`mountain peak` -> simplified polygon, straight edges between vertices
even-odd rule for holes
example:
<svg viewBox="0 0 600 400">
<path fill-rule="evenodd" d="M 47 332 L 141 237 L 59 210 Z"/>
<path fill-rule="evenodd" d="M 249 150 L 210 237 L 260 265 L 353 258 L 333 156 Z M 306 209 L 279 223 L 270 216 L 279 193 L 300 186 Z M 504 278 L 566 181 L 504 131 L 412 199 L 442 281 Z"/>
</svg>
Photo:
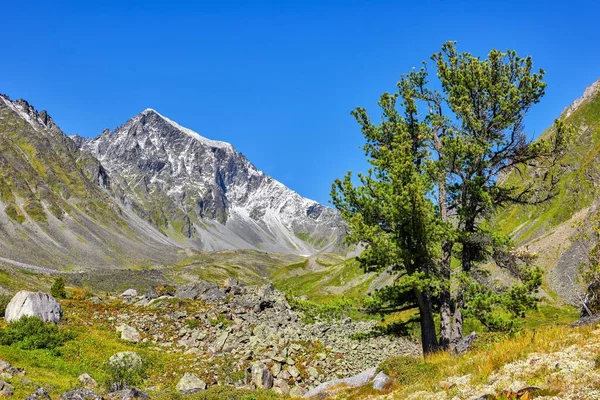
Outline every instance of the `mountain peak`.
<svg viewBox="0 0 600 400">
<path fill-rule="evenodd" d="M 568 117 L 579 108 L 582 104 L 596 96 L 600 91 L 600 78 L 586 88 L 582 96 L 576 100 L 569 106 L 565 108 L 562 114 L 563 118 L 567 118 Z"/>
<path fill-rule="evenodd" d="M 154 109 L 150 108 L 147 108 L 138 115 L 146 117 L 154 115 L 161 119 L 165 122 L 172 127 L 189 136 L 195 139 L 205 145 L 209 147 L 226 149 L 233 150 L 233 146 L 229 143 L 226 142 L 209 139 L 199 134 L 191 129 L 184 127 L 172 120 L 163 115 Z"/>
</svg>

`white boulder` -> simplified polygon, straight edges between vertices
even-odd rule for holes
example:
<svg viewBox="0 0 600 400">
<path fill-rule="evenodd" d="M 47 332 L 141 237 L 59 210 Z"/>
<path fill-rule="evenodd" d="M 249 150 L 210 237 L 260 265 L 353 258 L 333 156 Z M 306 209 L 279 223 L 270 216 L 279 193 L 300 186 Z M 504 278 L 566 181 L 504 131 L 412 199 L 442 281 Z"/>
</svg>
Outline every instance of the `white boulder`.
<svg viewBox="0 0 600 400">
<path fill-rule="evenodd" d="M 19 291 L 11 300 L 7 306 L 5 313 L 5 320 L 8 322 L 19 320 L 22 316 L 35 316 L 40 318 L 45 322 L 58 323 L 62 316 L 62 309 L 59 303 L 50 294 L 39 292 Z"/>
</svg>

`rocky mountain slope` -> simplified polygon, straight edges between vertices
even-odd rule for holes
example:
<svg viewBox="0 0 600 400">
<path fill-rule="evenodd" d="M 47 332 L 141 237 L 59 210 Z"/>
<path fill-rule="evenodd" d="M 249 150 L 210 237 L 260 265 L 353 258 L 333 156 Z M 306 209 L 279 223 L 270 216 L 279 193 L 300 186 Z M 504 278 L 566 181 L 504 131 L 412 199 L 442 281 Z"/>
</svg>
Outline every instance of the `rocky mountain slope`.
<svg viewBox="0 0 600 400">
<path fill-rule="evenodd" d="M 80 152 L 73 142 L 56 125 L 46 111 L 38 112 L 24 100 L 12 101 L 6 96 L 0 94 L 0 211 L 0 260 L 0 264 L 25 269 L 36 268 L 36 272 L 43 272 L 43 267 L 74 267 L 119 265 L 142 262 L 167 262 L 175 259 L 178 245 L 136 215 L 120 205 L 107 190 L 110 179 L 98 161 L 90 155 Z"/>
<path fill-rule="evenodd" d="M 577 280 L 580 263 L 586 262 L 589 243 L 585 235 L 591 227 L 592 218 L 597 212 L 597 188 L 600 183 L 600 79 L 586 89 L 583 95 L 563 111 L 561 118 L 574 127 L 575 133 L 569 150 L 560 163 L 567 168 L 557 186 L 556 197 L 539 206 L 526 206 L 518 205 L 507 208 L 496 216 L 496 223 L 506 233 L 510 233 L 518 243 L 538 255 L 539 264 L 546 269 L 546 283 L 548 288 L 570 303 L 580 304 L 581 287 Z M 514 173 L 507 178 L 514 183 L 521 182 L 525 184 L 530 176 L 536 172 L 532 167 L 519 174 Z M 548 129 L 542 136 L 551 134 L 553 129 Z"/>
<path fill-rule="evenodd" d="M 76 136 L 72 138 L 81 149 L 97 158 L 111 177 L 110 188 L 124 205 L 150 222 L 162 232 L 187 247 L 208 250 L 247 248 L 273 252 L 291 252 L 299 254 L 311 254 L 337 243 L 344 228 L 337 212 L 314 201 L 306 199 L 260 171 L 230 144 L 205 138 L 187 128 L 181 126 L 151 109 L 147 109 L 113 131 L 105 130 L 98 138 L 86 140 Z"/>
</svg>

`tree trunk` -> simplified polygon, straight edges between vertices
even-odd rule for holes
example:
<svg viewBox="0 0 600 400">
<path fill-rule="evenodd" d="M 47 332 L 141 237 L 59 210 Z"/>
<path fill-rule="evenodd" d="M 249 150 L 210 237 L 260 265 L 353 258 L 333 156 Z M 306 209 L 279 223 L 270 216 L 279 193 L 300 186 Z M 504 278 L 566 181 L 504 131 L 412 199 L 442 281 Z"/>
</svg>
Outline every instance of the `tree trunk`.
<svg viewBox="0 0 600 400">
<path fill-rule="evenodd" d="M 452 298 L 451 291 L 451 263 L 453 243 L 445 239 L 442 243 L 442 257 L 440 261 L 440 270 L 443 283 L 443 287 L 440 296 L 440 348 L 444 350 L 448 349 L 452 340 L 451 302 Z M 438 202 L 440 209 L 440 217 L 443 222 L 448 222 L 447 185 L 446 181 L 447 179 L 446 171 L 442 168 L 438 176 Z M 438 131 L 434 130 L 434 145 L 437 152 L 440 164 L 444 156 L 443 151 L 443 143 L 438 135 Z"/>
<path fill-rule="evenodd" d="M 451 315 L 451 256 L 453 243 L 445 240 L 442 245 L 443 251 L 440 268 L 444 286 L 440 295 L 440 348 L 444 350 L 448 350 L 453 338 Z"/>
<path fill-rule="evenodd" d="M 465 306 L 464 298 L 461 287 L 459 291 L 456 297 L 456 301 L 452 324 L 452 337 L 451 342 L 455 343 L 461 340 L 463 336 L 463 319 L 462 310 Z M 471 244 L 468 242 L 463 243 L 462 256 L 461 265 L 462 263 L 462 271 L 468 274 L 471 270 L 473 264 L 473 260 L 475 256 L 475 250 Z M 472 233 L 475 231 L 475 222 L 473 218 L 465 222 L 465 232 Z"/>
<path fill-rule="evenodd" d="M 435 326 L 432 309 L 431 300 L 428 294 L 415 289 L 414 292 L 419 306 L 420 316 L 421 337 L 423 353 L 428 354 L 435 352 L 439 349 L 438 343 L 436 335 Z"/>
</svg>

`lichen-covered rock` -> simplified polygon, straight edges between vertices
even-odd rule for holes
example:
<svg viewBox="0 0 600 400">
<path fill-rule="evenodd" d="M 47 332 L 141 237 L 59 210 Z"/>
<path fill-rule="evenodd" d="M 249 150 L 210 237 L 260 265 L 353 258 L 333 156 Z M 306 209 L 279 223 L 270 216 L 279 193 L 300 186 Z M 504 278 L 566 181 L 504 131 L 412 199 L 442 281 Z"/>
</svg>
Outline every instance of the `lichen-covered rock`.
<svg viewBox="0 0 600 400">
<path fill-rule="evenodd" d="M 26 398 L 24 399 L 27 400 L 51 400 L 51 398 L 45 388 L 42 387 L 38 389 L 35 392 Z"/>
<path fill-rule="evenodd" d="M 92 390 L 87 388 L 85 389 L 78 389 L 66 392 L 60 395 L 58 399 L 61 400 L 103 400 L 102 396 L 98 394 Z"/>
<path fill-rule="evenodd" d="M 38 317 L 45 322 L 58 323 L 62 317 L 62 309 L 59 303 L 50 295 L 46 293 L 39 292 L 19 291 L 11 300 L 7 306 L 5 313 L 5 320 L 8 322 L 19 320 L 22 316 L 33 316 Z"/>
<path fill-rule="evenodd" d="M 273 386 L 274 380 L 270 370 L 265 364 L 261 362 L 257 362 L 252 365 L 251 371 L 252 381 L 256 386 L 257 388 L 266 389 L 271 389 Z"/>
<path fill-rule="evenodd" d="M 0 396 L 8 397 L 13 395 L 14 387 L 10 384 L 4 381 L 0 380 Z"/>
<path fill-rule="evenodd" d="M 141 336 L 137 329 L 131 326 L 124 324 L 123 324 L 116 328 L 116 331 L 121 333 L 121 339 L 132 343 L 137 343 L 141 341 Z"/>
<path fill-rule="evenodd" d="M 83 373 L 78 377 L 78 381 L 85 387 L 91 389 L 93 389 L 97 387 L 97 383 L 95 379 L 93 379 L 93 377 L 87 373 Z"/>
<path fill-rule="evenodd" d="M 205 382 L 201 380 L 198 376 L 192 373 L 185 373 L 176 386 L 176 390 L 184 394 L 192 394 L 206 389 L 207 386 Z"/>
<path fill-rule="evenodd" d="M 145 392 L 139 389 L 135 388 L 130 388 L 108 393 L 106 396 L 106 400 L 135 400 L 137 399 L 148 400 L 150 399 L 149 395 Z"/>
</svg>

